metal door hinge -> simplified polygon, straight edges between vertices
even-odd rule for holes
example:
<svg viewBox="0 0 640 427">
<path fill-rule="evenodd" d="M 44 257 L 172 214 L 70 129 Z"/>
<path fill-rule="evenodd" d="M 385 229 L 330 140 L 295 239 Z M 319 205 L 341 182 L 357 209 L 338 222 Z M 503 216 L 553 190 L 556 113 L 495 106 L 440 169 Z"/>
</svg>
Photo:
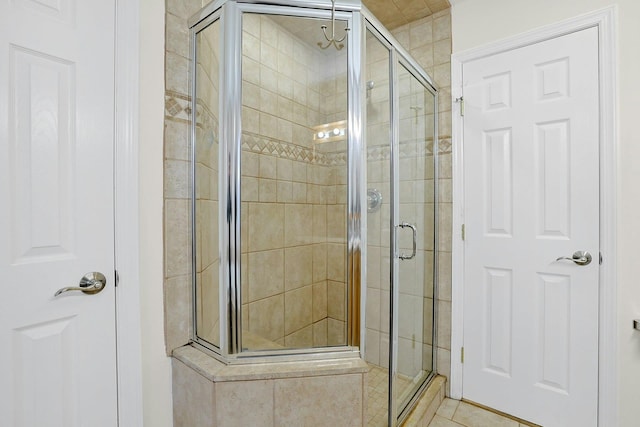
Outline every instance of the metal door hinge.
<svg viewBox="0 0 640 427">
<path fill-rule="evenodd" d="M 464 347 L 461 347 L 461 363 L 464 363 Z"/>
<path fill-rule="evenodd" d="M 460 116 L 464 117 L 464 99 L 463 97 L 459 97 L 455 99 L 455 102 L 459 104 L 459 112 Z"/>
<path fill-rule="evenodd" d="M 465 239 L 465 224 L 462 224 L 461 229 L 461 237 L 464 242 Z"/>
<path fill-rule="evenodd" d="M 599 252 L 599 265 L 602 265 L 603 261 L 603 257 L 601 252 Z"/>
<path fill-rule="evenodd" d="M 119 284 L 119 274 L 117 270 L 114 270 L 115 282 L 115 286 L 116 288 Z"/>
</svg>

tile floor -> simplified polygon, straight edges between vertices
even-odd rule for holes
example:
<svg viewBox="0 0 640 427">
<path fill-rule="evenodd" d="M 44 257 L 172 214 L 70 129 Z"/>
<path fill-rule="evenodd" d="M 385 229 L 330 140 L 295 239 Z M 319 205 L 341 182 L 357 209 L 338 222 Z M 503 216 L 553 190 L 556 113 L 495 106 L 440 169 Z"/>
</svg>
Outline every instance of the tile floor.
<svg viewBox="0 0 640 427">
<path fill-rule="evenodd" d="M 369 364 L 370 368 L 367 383 L 368 392 L 367 401 L 367 427 L 382 427 L 387 426 L 388 384 L 388 370 L 373 364 Z M 412 383 L 409 379 L 399 376 L 398 379 L 398 389 L 403 390 L 408 389 Z"/>
<path fill-rule="evenodd" d="M 445 398 L 437 411 L 435 416 L 428 427 L 530 427 L 528 425 L 461 401 Z M 387 425 L 387 410 L 388 370 L 375 365 L 370 364 L 368 383 L 367 422 L 368 427 L 382 427 Z M 406 386 L 405 381 L 401 381 L 401 386 Z"/>
<path fill-rule="evenodd" d="M 367 405 L 367 423 L 368 427 L 381 427 L 387 425 L 387 411 L 388 389 L 388 372 L 386 369 L 370 364 L 370 368 L 367 383 L 368 388 Z"/>
<path fill-rule="evenodd" d="M 435 416 L 428 427 L 529 427 L 528 424 L 519 423 L 519 422 L 464 402 L 445 398 L 437 411 Z"/>
</svg>

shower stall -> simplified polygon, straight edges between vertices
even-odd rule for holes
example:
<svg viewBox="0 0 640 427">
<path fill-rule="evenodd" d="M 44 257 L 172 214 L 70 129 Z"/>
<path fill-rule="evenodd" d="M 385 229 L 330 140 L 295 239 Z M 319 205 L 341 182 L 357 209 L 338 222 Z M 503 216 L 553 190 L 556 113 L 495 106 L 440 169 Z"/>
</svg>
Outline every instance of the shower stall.
<svg viewBox="0 0 640 427">
<path fill-rule="evenodd" d="M 308 0 L 275 2 L 218 0 L 205 7 L 190 21 L 191 39 L 193 282 L 193 344 L 229 365 L 274 361 L 362 357 L 369 365 L 369 426 L 396 425 L 403 420 L 436 371 L 434 358 L 437 197 L 437 90 L 427 74 L 359 1 Z"/>
</svg>

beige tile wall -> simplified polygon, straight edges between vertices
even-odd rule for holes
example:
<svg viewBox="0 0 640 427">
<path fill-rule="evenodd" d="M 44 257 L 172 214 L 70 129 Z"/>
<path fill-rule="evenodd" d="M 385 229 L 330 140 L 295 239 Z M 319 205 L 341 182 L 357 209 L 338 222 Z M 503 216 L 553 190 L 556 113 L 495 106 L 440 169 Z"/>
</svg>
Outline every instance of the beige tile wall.
<svg viewBox="0 0 640 427">
<path fill-rule="evenodd" d="M 378 211 L 367 214 L 368 238 L 367 267 L 367 283 L 366 324 L 365 357 L 367 361 L 383 367 L 388 368 L 389 328 L 390 290 L 389 278 L 390 270 L 389 262 L 390 258 L 389 245 L 389 225 L 390 211 L 389 160 L 368 161 L 368 172 L 367 187 L 376 189 L 383 195 L 383 203 Z M 388 160 L 390 151 L 387 146 L 384 150 L 385 156 Z M 368 134 L 373 134 L 371 128 L 373 124 L 368 124 Z M 379 87 L 383 86 L 381 81 Z"/>
<path fill-rule="evenodd" d="M 327 158 L 335 158 L 345 145 L 331 147 L 313 145 L 313 126 L 346 118 L 346 75 L 340 71 L 337 76 L 334 67 L 346 68 L 346 57 L 339 66 L 333 52 L 324 52 L 314 46 L 310 46 L 289 32 L 285 22 L 266 16 L 245 14 L 243 24 L 243 115 L 242 196 L 243 221 L 242 232 L 247 236 L 243 243 L 244 282 L 247 292 L 243 295 L 244 329 L 285 347 L 307 347 L 345 344 L 345 316 L 346 292 L 344 267 L 346 232 L 346 163 L 331 166 Z"/>
<path fill-rule="evenodd" d="M 164 295 L 166 350 L 169 355 L 174 349 L 187 343 L 191 336 L 192 322 L 191 253 L 191 237 L 190 180 L 189 176 L 190 164 L 189 129 L 191 106 L 188 92 L 189 84 L 189 37 L 187 19 L 202 7 L 202 0 L 168 0 L 166 4 L 166 48 L 165 71 L 164 188 Z"/>
<path fill-rule="evenodd" d="M 373 83 L 373 88 L 367 90 L 366 117 L 366 134 L 368 154 L 367 171 L 367 188 L 378 190 L 382 196 L 382 204 L 378 210 L 367 214 L 367 288 L 365 314 L 366 333 L 364 354 L 367 361 L 376 365 L 389 368 L 389 358 L 390 267 L 389 230 L 390 208 L 390 119 L 389 76 L 389 51 L 371 35 L 366 36 L 366 80 Z"/>
<path fill-rule="evenodd" d="M 197 84 L 199 96 L 196 102 L 196 144 L 195 148 L 196 174 L 195 186 L 196 190 L 196 293 L 197 335 L 219 346 L 219 285 L 218 216 L 218 167 L 219 145 L 218 137 L 219 97 L 219 53 L 220 23 L 216 22 L 199 34 L 197 44 Z"/>
</svg>

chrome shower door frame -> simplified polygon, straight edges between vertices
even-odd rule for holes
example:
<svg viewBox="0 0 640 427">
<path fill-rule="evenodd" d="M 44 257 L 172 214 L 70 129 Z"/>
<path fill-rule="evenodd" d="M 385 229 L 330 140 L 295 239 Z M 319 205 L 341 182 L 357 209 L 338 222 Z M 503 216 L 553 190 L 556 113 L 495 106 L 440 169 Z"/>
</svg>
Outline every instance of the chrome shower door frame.
<svg viewBox="0 0 640 427">
<path fill-rule="evenodd" d="M 242 13 L 253 13 L 324 19 L 331 18 L 331 1 L 279 1 L 267 4 L 258 1 L 220 0 L 208 5 L 190 19 L 192 64 L 196 57 L 196 33 L 220 18 L 221 25 L 221 41 L 222 61 L 219 86 L 219 134 L 220 138 L 219 177 L 220 324 L 220 347 L 216 348 L 197 336 L 196 327 L 192 332 L 192 343 L 225 363 L 251 363 L 274 361 L 360 357 L 359 343 L 360 325 L 364 328 L 363 315 L 356 308 L 364 304 L 360 290 L 360 267 L 363 263 L 361 212 L 362 208 L 363 148 L 362 132 L 363 124 L 362 109 L 363 91 L 361 84 L 362 18 L 356 0 L 336 2 L 335 19 L 347 21 L 351 30 L 347 42 L 348 139 L 347 158 L 347 296 L 347 342 L 345 346 L 261 351 L 242 351 L 241 238 L 241 193 L 242 113 Z M 192 156 L 191 186 L 192 196 L 192 224 L 195 224 L 195 119 L 191 126 Z M 192 229 L 193 255 L 193 325 L 197 320 L 195 296 L 195 230 Z M 196 112 L 196 70 L 191 68 L 191 91 L 192 112 Z M 353 298 L 357 298 L 359 304 L 352 304 Z"/>
<path fill-rule="evenodd" d="M 436 331 L 437 305 L 434 300 L 437 293 L 437 274 L 438 210 L 437 206 L 438 194 L 438 166 L 437 157 L 438 135 L 438 89 L 432 79 L 391 34 L 364 6 L 361 12 L 365 20 L 365 34 L 367 29 L 386 47 L 390 50 L 389 74 L 390 78 L 391 124 L 391 139 L 390 143 L 391 167 L 390 195 L 392 208 L 390 214 L 389 228 L 390 232 L 390 279 L 391 299 L 390 303 L 389 376 L 388 415 L 388 426 L 398 426 L 408 415 L 436 372 Z M 434 97 L 434 123 L 433 146 L 434 176 L 434 242 L 433 289 L 434 296 L 432 342 L 432 372 L 423 382 L 404 408 L 398 408 L 395 399 L 397 392 L 396 377 L 398 373 L 398 338 L 399 286 L 399 262 L 400 258 L 397 246 L 397 232 L 401 221 L 399 209 L 399 145 L 400 141 L 399 100 L 400 96 L 398 76 L 398 68 L 402 64 Z M 366 171 L 363 182 L 366 188 Z M 366 189 L 362 188 L 363 193 L 366 198 Z M 364 336 L 365 332 L 364 326 L 361 334 Z M 363 64 L 367 64 L 364 57 Z M 364 161 L 366 165 L 366 152 Z"/>
</svg>

